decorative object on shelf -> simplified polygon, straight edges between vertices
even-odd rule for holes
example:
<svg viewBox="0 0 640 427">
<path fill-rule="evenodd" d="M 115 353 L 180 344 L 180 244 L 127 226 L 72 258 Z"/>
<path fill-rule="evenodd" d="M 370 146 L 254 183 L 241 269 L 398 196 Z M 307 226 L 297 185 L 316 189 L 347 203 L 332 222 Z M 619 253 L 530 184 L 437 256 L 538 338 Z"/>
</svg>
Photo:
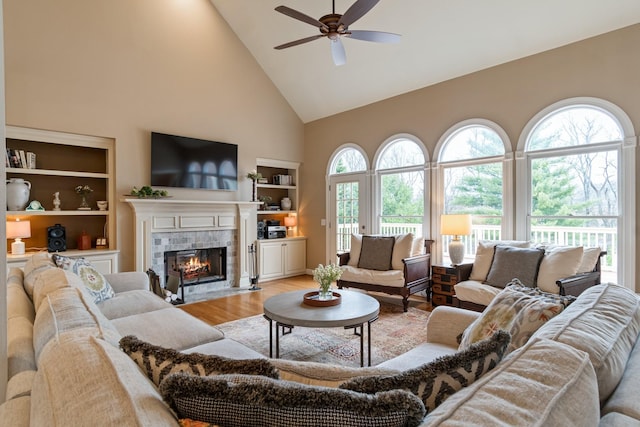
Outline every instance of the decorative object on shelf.
<svg viewBox="0 0 640 427">
<path fill-rule="evenodd" d="M 79 250 L 86 250 L 91 249 L 91 237 L 83 230 L 81 234 L 78 238 L 77 241 L 77 245 Z"/>
<path fill-rule="evenodd" d="M 61 201 L 59 197 L 60 192 L 56 192 L 52 195 L 54 196 L 53 203 L 54 207 L 53 210 L 56 211 L 60 211 L 61 209 Z"/>
<path fill-rule="evenodd" d="M 66 231 L 65 227 L 60 224 L 56 224 L 47 228 L 48 247 L 48 252 L 57 252 L 66 251 Z"/>
<path fill-rule="evenodd" d="M 247 174 L 247 178 L 251 179 L 252 181 L 252 201 L 254 202 L 258 200 L 257 197 L 257 181 L 263 179 L 262 174 L 256 171 L 258 170 L 254 169 Z"/>
<path fill-rule="evenodd" d="M 144 186 L 139 189 L 134 186 L 131 191 L 130 195 L 135 196 L 139 198 L 159 198 L 168 197 L 168 192 L 165 190 L 155 190 L 150 186 Z"/>
<path fill-rule="evenodd" d="M 76 208 L 79 210 L 91 210 L 91 209 L 87 201 L 87 195 L 94 191 L 92 190 L 90 186 L 85 184 L 86 185 L 79 185 L 75 187 L 75 192 L 81 196 L 81 202 L 80 207 Z"/>
<path fill-rule="evenodd" d="M 287 228 L 287 235 L 290 236 L 294 236 L 294 234 L 293 230 L 297 225 L 297 217 L 293 216 L 288 216 L 284 217 L 284 224 Z"/>
<path fill-rule="evenodd" d="M 259 197 L 259 201 L 262 201 L 261 210 L 269 210 L 269 204 L 272 200 L 272 198 L 271 196 L 263 195 Z"/>
<path fill-rule="evenodd" d="M 445 215 L 441 215 L 441 234 L 454 236 L 450 242 L 448 247 L 449 255 L 452 265 L 457 265 L 461 264 L 464 258 L 464 244 L 460 239 L 460 235 L 467 235 L 471 234 L 472 222 L 470 214 L 447 214 Z"/>
<path fill-rule="evenodd" d="M 6 221 L 6 239 L 16 239 L 11 245 L 11 254 L 16 255 L 21 255 L 25 254 L 25 243 L 20 239 L 26 238 L 30 238 L 31 234 L 30 221 L 22 221 L 18 219 L 15 221 Z"/>
<path fill-rule="evenodd" d="M 101 200 L 96 202 L 97 206 L 99 211 L 106 211 L 108 206 L 108 202 L 105 200 Z"/>
<path fill-rule="evenodd" d="M 319 264 L 317 268 L 313 270 L 313 279 L 319 284 L 320 288 L 318 292 L 318 300 L 329 300 L 333 298 L 333 293 L 331 289 L 331 284 L 340 278 L 342 274 L 340 267 L 334 264 L 329 264 L 325 266 Z"/>
<path fill-rule="evenodd" d="M 308 305 L 322 307 L 333 306 L 341 304 L 341 295 L 337 292 L 328 292 L 331 294 L 330 297 L 324 299 L 320 299 L 320 291 L 315 291 L 304 294 L 303 299 L 303 303 Z"/>
<path fill-rule="evenodd" d="M 31 183 L 21 178 L 12 178 L 7 180 L 6 181 L 6 193 L 7 209 L 10 211 L 17 211 L 24 210 L 28 203 L 31 189 Z"/>
<path fill-rule="evenodd" d="M 107 239 L 108 238 L 102 237 L 96 239 L 96 249 L 106 249 L 108 248 Z"/>
<path fill-rule="evenodd" d="M 39 201 L 35 200 L 34 200 L 29 203 L 30 204 L 26 207 L 26 211 L 45 211 L 45 209 Z"/>
<path fill-rule="evenodd" d="M 290 210 L 292 205 L 289 197 L 283 197 L 280 202 L 281 209 L 285 211 L 286 211 Z"/>
</svg>

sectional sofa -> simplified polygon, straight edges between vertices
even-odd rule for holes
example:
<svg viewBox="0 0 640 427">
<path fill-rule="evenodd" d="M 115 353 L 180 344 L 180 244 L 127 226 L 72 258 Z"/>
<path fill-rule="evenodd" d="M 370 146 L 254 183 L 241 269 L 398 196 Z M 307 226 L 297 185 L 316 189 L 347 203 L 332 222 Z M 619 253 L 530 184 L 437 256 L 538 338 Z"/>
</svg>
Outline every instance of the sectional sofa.
<svg viewBox="0 0 640 427">
<path fill-rule="evenodd" d="M 249 362 L 266 358 L 239 343 L 226 338 L 219 331 L 165 302 L 149 291 L 147 277 L 142 273 L 122 273 L 105 276 L 116 293 L 96 304 L 77 274 L 54 267 L 46 254 L 29 260 L 24 271 L 12 269 L 8 277 L 9 341 L 9 381 L 6 401 L 0 407 L 0 424 L 15 426 L 66 426 L 71 425 L 114 426 L 174 426 L 179 424 L 175 414 L 164 401 L 158 389 L 136 362 L 119 348 L 121 337 L 133 334 L 145 342 L 191 354 L 200 353 L 224 356 Z M 621 286 L 604 284 L 590 288 L 566 309 L 537 330 L 525 345 L 507 355 L 496 367 L 468 386 L 452 395 L 420 421 L 421 426 L 449 425 L 512 426 L 591 426 L 640 425 L 640 405 L 636 402 L 640 391 L 640 350 L 637 342 L 640 329 L 640 298 Z M 425 328 L 425 342 L 404 354 L 371 368 L 352 368 L 283 360 L 268 360 L 278 372 L 281 380 L 301 383 L 298 387 L 331 390 L 355 377 L 392 376 L 442 356 L 456 354 L 458 347 L 457 337 L 483 314 L 451 307 L 438 307 L 433 311 Z M 234 402 L 232 418 L 240 419 L 242 410 L 254 410 L 256 405 L 249 399 Z M 300 419 L 291 423 L 269 424 L 264 420 L 254 421 L 254 425 L 300 425 Z M 356 398 L 362 393 L 348 392 Z"/>
</svg>

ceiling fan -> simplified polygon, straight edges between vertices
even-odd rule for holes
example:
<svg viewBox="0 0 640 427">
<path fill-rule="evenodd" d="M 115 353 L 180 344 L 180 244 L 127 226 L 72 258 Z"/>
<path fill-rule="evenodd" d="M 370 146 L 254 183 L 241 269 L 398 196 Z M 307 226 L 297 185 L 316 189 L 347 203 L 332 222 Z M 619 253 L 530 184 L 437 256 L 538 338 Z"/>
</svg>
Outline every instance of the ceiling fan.
<svg viewBox="0 0 640 427">
<path fill-rule="evenodd" d="M 333 12 L 316 19 L 286 6 L 279 6 L 274 9 L 285 15 L 319 28 L 321 34 L 308 37 L 286 43 L 275 47 L 275 49 L 279 50 L 306 43 L 327 36 L 331 43 L 331 49 L 333 60 L 336 65 L 342 65 L 346 63 L 346 53 L 341 40 L 342 36 L 348 37 L 359 40 L 384 43 L 394 43 L 399 42 L 401 36 L 393 33 L 375 31 L 355 30 L 349 30 L 349 26 L 366 14 L 380 1 L 378 0 L 358 0 L 342 15 L 335 13 L 335 0 L 333 0 Z"/>
</svg>

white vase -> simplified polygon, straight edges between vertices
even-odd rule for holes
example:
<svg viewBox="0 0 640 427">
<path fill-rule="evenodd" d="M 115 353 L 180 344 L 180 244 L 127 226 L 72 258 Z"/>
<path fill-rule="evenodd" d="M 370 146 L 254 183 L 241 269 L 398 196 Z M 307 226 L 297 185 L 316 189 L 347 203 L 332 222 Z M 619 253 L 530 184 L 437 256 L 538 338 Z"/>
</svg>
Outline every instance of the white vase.
<svg viewBox="0 0 640 427">
<path fill-rule="evenodd" d="M 281 207 L 281 209 L 287 211 L 291 209 L 291 200 L 287 197 L 283 197 L 285 198 L 282 198 L 280 203 Z"/>
<path fill-rule="evenodd" d="M 30 195 L 31 183 L 21 178 L 12 178 L 6 181 L 6 193 L 7 209 L 10 211 L 17 211 L 24 210 L 28 203 Z"/>
</svg>

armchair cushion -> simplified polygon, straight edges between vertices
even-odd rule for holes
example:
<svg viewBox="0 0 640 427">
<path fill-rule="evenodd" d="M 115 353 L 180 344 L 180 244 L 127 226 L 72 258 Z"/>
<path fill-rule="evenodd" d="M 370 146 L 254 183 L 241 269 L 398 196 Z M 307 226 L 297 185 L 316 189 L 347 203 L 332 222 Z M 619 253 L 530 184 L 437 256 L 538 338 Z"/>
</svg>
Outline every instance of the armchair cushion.
<svg viewBox="0 0 640 427">
<path fill-rule="evenodd" d="M 527 241 L 508 241 L 479 241 L 471 273 L 469 279 L 481 282 L 486 280 L 493 261 L 495 248 L 498 245 L 503 245 L 515 247 L 526 248 L 530 247 L 530 243 Z"/>
<path fill-rule="evenodd" d="M 587 273 L 593 271 L 601 255 L 601 251 L 602 251 L 600 247 L 584 247 L 582 259 L 580 264 L 577 270 L 577 273 Z"/>
<path fill-rule="evenodd" d="M 362 236 L 362 247 L 358 264 L 359 268 L 384 271 L 391 269 L 391 264 L 393 249 L 395 241 L 395 237 L 391 236 Z"/>
<path fill-rule="evenodd" d="M 575 247 L 556 247 L 546 251 L 540 265 L 537 281 L 537 286 L 543 291 L 558 294 L 559 288 L 555 281 L 575 275 L 583 257 L 583 246 Z"/>
<path fill-rule="evenodd" d="M 402 270 L 392 270 L 382 271 L 363 269 L 344 264 L 341 268 L 343 272 L 340 280 L 350 282 L 363 283 L 386 286 L 392 286 L 402 288 L 405 284 L 405 278 Z"/>
<path fill-rule="evenodd" d="M 461 301 L 467 301 L 486 306 L 488 306 L 491 302 L 503 289 L 496 287 L 473 280 L 467 280 L 456 284 L 454 287 L 457 299 Z"/>
<path fill-rule="evenodd" d="M 363 235 L 354 233 L 351 236 L 350 256 L 349 258 L 348 265 L 355 267 L 357 268 L 361 252 L 362 240 Z"/>
<path fill-rule="evenodd" d="M 495 249 L 494 259 L 486 279 L 487 284 L 501 288 L 504 288 L 512 279 L 517 278 L 526 286 L 534 287 L 536 284 L 539 266 L 544 254 L 544 250 L 532 248 L 518 248 L 509 246 L 497 245 Z"/>
<path fill-rule="evenodd" d="M 404 268 L 403 259 L 410 257 L 412 252 L 412 247 L 414 240 L 414 236 L 411 232 L 406 234 L 395 235 L 395 242 L 393 246 L 392 255 L 391 267 L 395 270 L 401 270 Z"/>
</svg>

